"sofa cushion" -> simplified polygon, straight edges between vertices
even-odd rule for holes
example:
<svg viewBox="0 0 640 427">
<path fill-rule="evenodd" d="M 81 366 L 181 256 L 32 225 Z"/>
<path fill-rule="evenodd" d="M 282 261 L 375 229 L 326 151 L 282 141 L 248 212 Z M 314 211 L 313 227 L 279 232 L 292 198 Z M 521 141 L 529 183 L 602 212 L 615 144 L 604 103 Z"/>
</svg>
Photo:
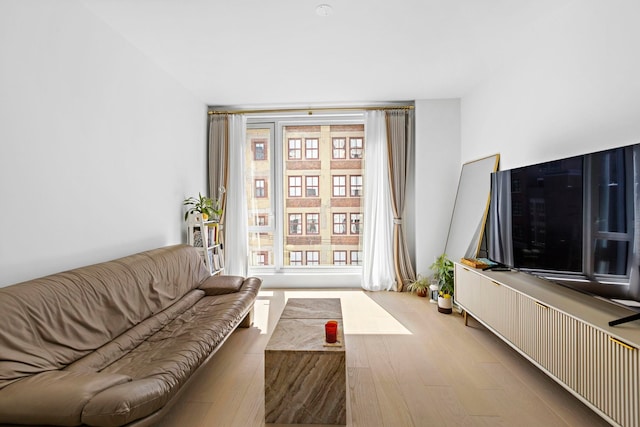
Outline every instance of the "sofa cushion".
<svg viewBox="0 0 640 427">
<path fill-rule="evenodd" d="M 104 390 L 131 381 L 130 377 L 118 374 L 65 372 L 61 371 L 50 371 L 31 376 L 12 383 L 0 391 L 0 423 L 39 424 L 51 424 L 67 426 L 76 426 L 82 424 L 81 417 L 82 411 L 86 403 L 90 401 L 92 397 Z"/>
<path fill-rule="evenodd" d="M 199 287 L 199 289 L 204 290 L 206 295 L 209 296 L 221 295 L 236 292 L 240 289 L 245 279 L 240 276 L 235 276 L 218 275 L 207 278 Z"/>
<path fill-rule="evenodd" d="M 177 302 L 163 311 L 145 320 L 118 337 L 91 353 L 66 367 L 65 370 L 74 371 L 95 372 L 103 369 L 112 363 L 121 358 L 164 327 L 182 313 L 193 305 L 204 296 L 204 292 L 196 289 L 188 293 Z"/>
</svg>

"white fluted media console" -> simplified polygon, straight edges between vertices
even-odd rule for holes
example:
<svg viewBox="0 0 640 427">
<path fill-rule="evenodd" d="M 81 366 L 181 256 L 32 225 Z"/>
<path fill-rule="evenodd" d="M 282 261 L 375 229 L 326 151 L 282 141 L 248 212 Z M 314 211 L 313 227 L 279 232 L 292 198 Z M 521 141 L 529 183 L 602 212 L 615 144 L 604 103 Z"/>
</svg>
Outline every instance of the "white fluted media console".
<svg viewBox="0 0 640 427">
<path fill-rule="evenodd" d="M 527 274 L 513 271 L 482 271 L 460 264 L 455 264 L 455 301 L 465 312 L 472 316 L 584 402 L 612 424 L 628 427 L 640 426 L 640 322 L 636 321 L 613 327 L 608 326 L 609 321 L 633 314 L 629 310 Z"/>
</svg>

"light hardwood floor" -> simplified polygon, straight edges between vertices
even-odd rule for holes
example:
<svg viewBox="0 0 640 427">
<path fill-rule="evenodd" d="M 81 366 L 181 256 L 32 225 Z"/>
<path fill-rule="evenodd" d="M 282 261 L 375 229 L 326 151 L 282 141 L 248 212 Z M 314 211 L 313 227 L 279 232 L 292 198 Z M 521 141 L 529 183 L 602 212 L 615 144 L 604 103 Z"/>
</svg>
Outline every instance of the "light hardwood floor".
<svg viewBox="0 0 640 427">
<path fill-rule="evenodd" d="M 254 326 L 248 329 L 238 329 L 191 382 L 159 426 L 228 427 L 264 426 L 264 348 L 288 298 L 341 298 L 347 351 L 347 425 L 364 427 L 387 426 L 608 426 L 604 420 L 473 319 L 466 328 L 460 314 L 445 315 L 438 313 L 435 305 L 412 294 L 389 292 L 367 292 L 360 290 L 262 290 L 256 303 Z"/>
</svg>

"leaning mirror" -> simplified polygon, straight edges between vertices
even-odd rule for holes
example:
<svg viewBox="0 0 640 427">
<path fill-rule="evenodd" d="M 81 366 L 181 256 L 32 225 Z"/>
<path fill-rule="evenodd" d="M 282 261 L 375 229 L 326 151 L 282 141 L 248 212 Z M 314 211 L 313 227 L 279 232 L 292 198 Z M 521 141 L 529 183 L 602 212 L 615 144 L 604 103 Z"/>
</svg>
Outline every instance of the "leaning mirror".
<svg viewBox="0 0 640 427">
<path fill-rule="evenodd" d="M 462 258 L 476 258 L 482 241 L 490 198 L 490 183 L 491 173 L 497 171 L 499 160 L 499 154 L 490 156 L 463 164 L 461 173 L 445 249 L 448 258 L 454 261 L 458 261 Z"/>
</svg>

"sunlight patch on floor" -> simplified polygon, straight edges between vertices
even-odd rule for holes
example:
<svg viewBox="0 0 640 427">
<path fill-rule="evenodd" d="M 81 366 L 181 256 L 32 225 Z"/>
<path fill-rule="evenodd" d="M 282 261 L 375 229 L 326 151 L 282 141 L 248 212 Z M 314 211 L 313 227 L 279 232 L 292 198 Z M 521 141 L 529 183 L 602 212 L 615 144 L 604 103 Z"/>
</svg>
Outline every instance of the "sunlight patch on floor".
<svg viewBox="0 0 640 427">
<path fill-rule="evenodd" d="M 274 327 L 286 303 L 289 298 L 340 298 L 341 302 L 345 332 L 347 334 L 406 335 L 412 333 L 383 308 L 369 297 L 365 292 L 356 289 L 350 290 L 287 290 L 276 290 L 260 291 L 258 298 L 255 303 L 254 325 L 260 329 L 262 334 L 267 334 L 270 327 Z"/>
</svg>

